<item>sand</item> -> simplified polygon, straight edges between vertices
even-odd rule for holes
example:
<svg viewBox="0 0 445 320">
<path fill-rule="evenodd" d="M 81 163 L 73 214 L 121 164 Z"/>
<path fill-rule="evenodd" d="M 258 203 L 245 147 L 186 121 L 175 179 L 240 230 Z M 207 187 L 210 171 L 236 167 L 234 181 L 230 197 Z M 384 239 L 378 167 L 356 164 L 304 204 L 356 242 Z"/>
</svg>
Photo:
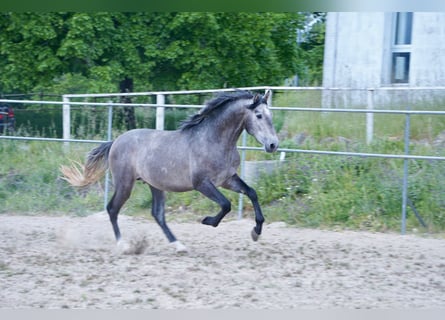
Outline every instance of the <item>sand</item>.
<svg viewBox="0 0 445 320">
<path fill-rule="evenodd" d="M 254 223 L 251 219 L 224 221 L 216 228 L 190 222 L 173 222 L 169 224 L 174 233 L 188 248 L 187 254 L 177 254 L 174 248 L 168 243 L 161 230 L 152 220 L 121 215 L 120 222 L 123 237 L 136 249 L 130 254 L 125 254 L 116 248 L 110 223 L 105 212 L 85 217 L 64 217 L 0 215 L 0 308 L 83 308 L 106 309 L 116 308 L 177 309 L 224 309 L 228 308 L 273 309 L 390 308 L 405 309 L 445 308 L 445 240 L 422 236 L 359 232 L 317 230 L 288 227 L 283 223 L 265 224 L 263 234 L 258 242 L 253 242 L 249 236 Z"/>
</svg>

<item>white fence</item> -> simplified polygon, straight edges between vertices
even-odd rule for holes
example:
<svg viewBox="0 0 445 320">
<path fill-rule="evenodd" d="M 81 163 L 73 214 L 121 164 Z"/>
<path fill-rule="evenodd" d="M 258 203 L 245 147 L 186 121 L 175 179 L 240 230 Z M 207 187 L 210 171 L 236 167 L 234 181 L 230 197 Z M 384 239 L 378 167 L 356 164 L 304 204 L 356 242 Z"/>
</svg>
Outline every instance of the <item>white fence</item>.
<svg viewBox="0 0 445 320">
<path fill-rule="evenodd" d="M 349 152 L 339 152 L 319 150 L 293 149 L 279 148 L 280 160 L 284 159 L 286 153 L 299 153 L 344 156 L 351 156 L 404 159 L 404 170 L 402 186 L 402 202 L 401 233 L 406 234 L 406 219 L 408 195 L 408 160 L 412 159 L 421 160 L 433 160 L 444 161 L 445 157 L 424 155 L 410 155 L 409 151 L 410 137 L 410 123 L 411 115 L 426 115 L 445 116 L 445 111 L 423 110 L 401 110 L 390 110 L 376 109 L 374 105 L 375 96 L 377 92 L 399 90 L 409 92 L 421 90 L 439 90 L 445 92 L 445 87 L 411 88 L 407 87 L 397 88 L 375 88 L 363 89 L 308 87 L 271 87 L 263 86 L 259 87 L 237 88 L 244 90 L 258 91 L 269 90 L 273 92 L 294 91 L 323 91 L 323 101 L 328 92 L 346 92 L 359 91 L 366 92 L 366 108 L 361 109 L 341 108 L 325 108 L 283 107 L 273 107 L 273 94 L 270 99 L 271 109 L 289 112 L 319 112 L 362 113 L 366 114 L 366 143 L 372 142 L 374 129 L 374 114 L 399 114 L 405 116 L 404 140 L 404 154 L 396 154 L 365 153 Z M 0 136 L 1 139 L 47 141 L 63 142 L 67 144 L 72 143 L 101 143 L 105 140 L 71 139 L 71 106 L 87 106 L 106 107 L 108 111 L 108 122 L 107 141 L 112 140 L 112 122 L 113 108 L 118 106 L 156 108 L 156 129 L 164 130 L 165 108 L 193 108 L 197 109 L 204 106 L 201 105 L 166 104 L 165 96 L 172 95 L 208 94 L 234 91 L 234 89 L 174 91 L 103 94 L 77 94 L 63 95 L 63 101 L 45 101 L 0 99 L 0 103 L 23 104 L 60 105 L 63 110 L 63 139 L 10 136 Z M 156 96 L 156 103 L 117 103 L 112 101 L 113 98 L 128 97 L 149 97 Z M 241 177 L 244 177 L 245 155 L 245 150 L 262 151 L 262 148 L 246 146 L 246 135 L 244 131 L 241 144 L 238 148 L 241 150 Z M 107 202 L 109 181 L 108 174 L 106 175 L 104 206 Z M 240 194 L 238 212 L 238 216 L 242 217 L 243 198 Z M 95 98 L 108 99 L 108 102 L 91 102 L 87 100 Z M 84 99 L 87 101 L 71 101 L 75 99 Z"/>
</svg>

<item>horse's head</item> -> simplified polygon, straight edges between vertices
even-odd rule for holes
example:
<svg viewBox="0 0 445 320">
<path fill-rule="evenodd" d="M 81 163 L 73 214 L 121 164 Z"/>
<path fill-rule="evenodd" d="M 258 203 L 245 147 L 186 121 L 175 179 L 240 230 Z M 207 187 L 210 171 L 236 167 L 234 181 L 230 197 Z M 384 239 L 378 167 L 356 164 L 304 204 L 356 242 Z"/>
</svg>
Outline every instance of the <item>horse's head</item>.
<svg viewBox="0 0 445 320">
<path fill-rule="evenodd" d="M 268 89 L 264 96 L 260 95 L 256 95 L 253 100 L 253 103 L 247 107 L 248 111 L 247 116 L 245 127 L 248 133 L 256 138 L 256 140 L 264 146 L 266 152 L 274 152 L 277 150 L 279 142 L 272 121 L 272 113 L 268 107 L 267 103 L 270 93 Z"/>
</svg>

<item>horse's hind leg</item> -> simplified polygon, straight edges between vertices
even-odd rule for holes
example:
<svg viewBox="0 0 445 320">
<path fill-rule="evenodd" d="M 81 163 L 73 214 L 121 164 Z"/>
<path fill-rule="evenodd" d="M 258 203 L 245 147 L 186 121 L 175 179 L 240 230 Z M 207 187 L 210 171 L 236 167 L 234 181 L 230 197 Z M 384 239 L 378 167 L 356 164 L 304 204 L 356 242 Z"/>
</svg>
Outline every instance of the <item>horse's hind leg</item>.
<svg viewBox="0 0 445 320">
<path fill-rule="evenodd" d="M 165 219 L 165 192 L 154 187 L 150 185 L 150 187 L 152 194 L 152 214 L 158 224 L 161 228 L 170 243 L 174 244 L 177 252 L 186 252 L 187 250 L 185 246 L 180 242 L 176 238 L 167 225 Z"/>
<path fill-rule="evenodd" d="M 128 183 L 116 183 L 115 191 L 110 201 L 107 206 L 107 211 L 109 215 L 110 221 L 112 225 L 116 240 L 118 243 L 121 239 L 121 235 L 117 220 L 118 220 L 118 216 L 119 212 L 123 205 L 128 199 L 131 193 L 132 187 L 133 189 L 134 182 Z"/>
<path fill-rule="evenodd" d="M 257 241 L 262 231 L 262 226 L 265 220 L 260 207 L 258 200 L 257 194 L 255 190 L 247 185 L 237 174 L 234 175 L 222 185 L 222 187 L 231 190 L 235 192 L 244 194 L 248 196 L 252 203 L 254 208 L 256 225 L 252 231 L 251 234 L 253 240 Z"/>
</svg>

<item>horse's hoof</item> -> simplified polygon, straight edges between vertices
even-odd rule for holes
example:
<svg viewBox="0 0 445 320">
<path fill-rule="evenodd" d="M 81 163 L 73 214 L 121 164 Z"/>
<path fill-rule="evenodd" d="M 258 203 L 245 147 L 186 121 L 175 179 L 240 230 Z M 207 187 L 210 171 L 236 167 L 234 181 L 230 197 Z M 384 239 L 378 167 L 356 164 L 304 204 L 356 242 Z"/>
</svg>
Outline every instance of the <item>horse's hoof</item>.
<svg viewBox="0 0 445 320">
<path fill-rule="evenodd" d="M 176 253 L 179 254 L 186 254 L 188 251 L 186 246 L 184 245 L 179 241 L 175 241 L 171 243 L 174 247 L 175 245 Z"/>
<path fill-rule="evenodd" d="M 128 242 L 124 240 L 119 240 L 116 247 L 119 254 L 130 255 L 139 255 L 144 253 L 148 246 L 148 243 L 145 237 L 142 237 L 144 238 L 132 240 L 131 242 Z"/>
<path fill-rule="evenodd" d="M 218 226 L 214 224 L 214 218 L 210 216 L 209 216 L 205 218 L 204 218 L 201 223 L 205 225 L 209 225 L 214 227 Z"/>
<path fill-rule="evenodd" d="M 260 235 L 256 233 L 255 228 L 253 228 L 251 232 L 251 236 L 254 242 L 255 240 L 255 242 L 258 241 Z"/>
<path fill-rule="evenodd" d="M 116 250 L 118 254 L 123 254 L 128 255 L 126 254 L 131 254 L 131 245 L 127 241 L 120 239 L 119 241 L 118 239 L 116 246 Z"/>
</svg>

